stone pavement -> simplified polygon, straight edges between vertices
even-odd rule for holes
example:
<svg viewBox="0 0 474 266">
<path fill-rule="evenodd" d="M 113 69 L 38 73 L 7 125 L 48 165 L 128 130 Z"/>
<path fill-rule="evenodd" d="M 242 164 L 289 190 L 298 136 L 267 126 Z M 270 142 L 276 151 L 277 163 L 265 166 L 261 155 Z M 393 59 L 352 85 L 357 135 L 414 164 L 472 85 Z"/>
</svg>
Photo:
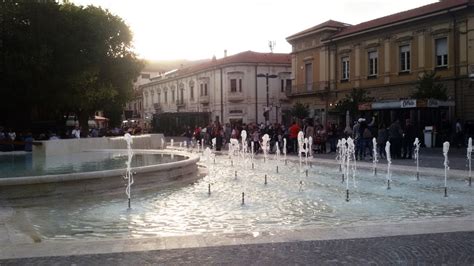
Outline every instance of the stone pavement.
<svg viewBox="0 0 474 266">
<path fill-rule="evenodd" d="M 14 259 L 0 260 L 0 265 L 147 265 L 151 264 L 164 265 L 178 265 L 182 264 L 195 265 L 313 265 L 407 265 L 424 264 L 474 265 L 474 231 L 431 234 L 349 239 L 306 241 L 258 244 L 239 245 L 163 250 L 156 250 L 136 252 L 125 252 L 101 254 L 43 257 Z"/>
</svg>

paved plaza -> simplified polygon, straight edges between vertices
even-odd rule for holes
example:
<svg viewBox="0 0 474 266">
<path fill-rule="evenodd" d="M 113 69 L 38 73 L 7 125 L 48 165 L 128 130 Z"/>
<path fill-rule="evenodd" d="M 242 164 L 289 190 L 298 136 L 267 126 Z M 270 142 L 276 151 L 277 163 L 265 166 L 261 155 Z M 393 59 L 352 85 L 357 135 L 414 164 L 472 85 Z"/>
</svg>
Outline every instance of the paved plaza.
<svg viewBox="0 0 474 266">
<path fill-rule="evenodd" d="M 457 232 L 455 233 L 447 233 L 399 236 L 368 238 L 310 241 L 257 244 L 222 246 L 165 250 L 155 250 L 136 252 L 125 252 L 101 254 L 43 257 L 14 259 L 0 260 L 0 265 L 147 265 L 151 264 L 170 265 L 186 264 L 191 265 L 301 265 L 429 265 L 439 265 L 443 264 L 454 265 L 474 265 L 474 232 Z"/>
</svg>

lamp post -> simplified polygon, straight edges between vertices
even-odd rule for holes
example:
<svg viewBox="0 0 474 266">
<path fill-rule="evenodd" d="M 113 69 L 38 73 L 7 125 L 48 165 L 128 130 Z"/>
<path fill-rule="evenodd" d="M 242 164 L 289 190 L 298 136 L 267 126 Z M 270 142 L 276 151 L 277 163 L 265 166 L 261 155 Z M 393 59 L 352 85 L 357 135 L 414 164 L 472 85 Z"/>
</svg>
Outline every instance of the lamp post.
<svg viewBox="0 0 474 266">
<path fill-rule="evenodd" d="M 269 81 L 270 78 L 276 78 L 279 76 L 272 74 L 267 73 L 265 74 L 257 74 L 257 77 L 262 77 L 266 78 L 266 110 L 265 110 L 268 114 L 268 115 L 265 116 L 265 122 L 267 122 L 269 118 Z"/>
</svg>

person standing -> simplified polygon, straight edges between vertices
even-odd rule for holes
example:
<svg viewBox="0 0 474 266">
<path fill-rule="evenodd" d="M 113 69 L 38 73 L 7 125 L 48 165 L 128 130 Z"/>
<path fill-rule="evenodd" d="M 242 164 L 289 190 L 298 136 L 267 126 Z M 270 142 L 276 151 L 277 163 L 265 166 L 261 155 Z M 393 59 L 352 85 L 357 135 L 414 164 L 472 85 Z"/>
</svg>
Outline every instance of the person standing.
<svg viewBox="0 0 474 266">
<path fill-rule="evenodd" d="M 299 125 L 298 125 L 296 121 L 293 121 L 293 123 L 291 127 L 290 125 L 289 132 L 289 138 L 290 146 L 292 150 L 292 152 L 297 153 L 297 149 L 296 147 L 297 141 L 297 137 L 300 130 L 301 132 L 301 129 Z"/>
<path fill-rule="evenodd" d="M 415 135 L 416 135 L 414 126 L 412 124 L 410 119 L 406 119 L 405 128 L 403 136 L 403 154 L 402 159 L 412 159 L 413 143 L 414 143 Z"/>
<path fill-rule="evenodd" d="M 77 126 L 72 130 L 71 134 L 73 138 L 80 139 L 80 135 L 81 131 L 79 126 Z"/>
<path fill-rule="evenodd" d="M 393 158 L 397 159 L 401 158 L 402 135 L 402 130 L 400 126 L 400 122 L 397 118 L 391 125 L 389 128 L 389 140 L 391 144 L 391 154 Z"/>
</svg>

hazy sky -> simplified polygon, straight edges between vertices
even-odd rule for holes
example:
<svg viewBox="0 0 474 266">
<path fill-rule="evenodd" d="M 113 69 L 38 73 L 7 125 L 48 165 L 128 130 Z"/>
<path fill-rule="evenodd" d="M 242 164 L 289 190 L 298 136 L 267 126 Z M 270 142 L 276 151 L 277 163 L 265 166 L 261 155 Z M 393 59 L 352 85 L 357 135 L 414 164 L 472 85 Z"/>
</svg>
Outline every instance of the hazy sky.
<svg viewBox="0 0 474 266">
<path fill-rule="evenodd" d="M 185 59 L 196 59 L 211 58 L 214 54 L 218 58 L 223 57 L 223 52 L 226 48 L 229 55 L 248 50 L 260 52 L 269 52 L 268 41 L 276 41 L 274 52 L 291 52 L 291 46 L 285 41 L 286 37 L 330 19 L 352 24 L 358 23 L 435 2 L 436 0 L 332 0 L 232 0 L 170 0 L 166 1 L 158 0 L 72 0 L 76 5 L 97 5 L 107 9 L 124 19 L 134 33 L 134 48 L 141 58 L 156 60 Z"/>
</svg>

